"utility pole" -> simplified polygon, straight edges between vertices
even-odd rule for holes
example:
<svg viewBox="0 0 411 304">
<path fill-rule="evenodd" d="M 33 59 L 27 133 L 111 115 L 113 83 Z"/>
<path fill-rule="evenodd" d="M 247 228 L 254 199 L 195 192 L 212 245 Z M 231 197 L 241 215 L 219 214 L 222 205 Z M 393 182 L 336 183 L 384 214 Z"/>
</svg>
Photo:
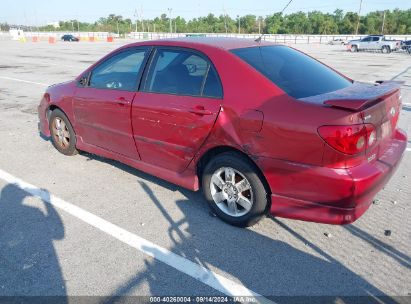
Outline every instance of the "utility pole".
<svg viewBox="0 0 411 304">
<path fill-rule="evenodd" d="M 240 25 L 240 17 L 241 16 L 237 15 L 238 21 L 238 34 L 242 33 L 241 32 Z"/>
<path fill-rule="evenodd" d="M 77 19 L 77 28 L 79 34 L 79 21 Z"/>
<path fill-rule="evenodd" d="M 382 25 L 381 34 L 384 35 L 384 29 L 385 23 L 386 11 L 384 10 L 383 14 L 383 18 Z"/>
<path fill-rule="evenodd" d="M 169 21 L 170 33 L 172 33 L 172 21 L 171 16 L 172 8 L 168 8 L 169 16 Z"/>
<path fill-rule="evenodd" d="M 228 33 L 227 22 L 227 16 L 224 4 L 223 7 L 224 19 L 224 23 L 226 34 Z"/>
<path fill-rule="evenodd" d="M 358 17 L 357 22 L 355 35 L 358 35 L 359 24 L 360 22 L 360 17 L 362 4 L 362 0 L 360 0 L 360 4 L 358 13 Z"/>
<path fill-rule="evenodd" d="M 74 32 L 74 23 L 75 22 L 71 21 L 72 29 L 73 34 Z"/>
<path fill-rule="evenodd" d="M 258 22 L 259 36 L 261 33 L 261 21 L 259 17 Z"/>
<path fill-rule="evenodd" d="M 135 27 L 135 32 L 138 32 L 138 18 L 137 9 L 135 9 L 134 15 L 136 24 Z"/>
</svg>

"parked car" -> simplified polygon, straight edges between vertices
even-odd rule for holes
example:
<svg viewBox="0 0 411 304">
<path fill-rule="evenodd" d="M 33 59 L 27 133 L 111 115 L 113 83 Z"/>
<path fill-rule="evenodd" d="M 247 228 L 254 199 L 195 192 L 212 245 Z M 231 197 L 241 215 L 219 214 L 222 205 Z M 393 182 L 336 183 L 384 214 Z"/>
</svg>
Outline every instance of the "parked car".
<svg viewBox="0 0 411 304">
<path fill-rule="evenodd" d="M 385 53 L 390 53 L 399 49 L 400 47 L 400 41 L 393 40 L 389 40 L 385 39 L 385 36 L 381 35 L 371 35 L 363 38 L 359 40 L 352 40 L 348 42 L 348 49 L 352 52 L 356 52 L 364 50 L 379 50 Z"/>
<path fill-rule="evenodd" d="M 250 226 L 265 214 L 323 223 L 344 224 L 353 222 L 367 210 L 376 194 L 387 182 L 398 166 L 407 144 L 407 136 L 397 125 L 401 104 L 400 84 L 391 81 L 369 84 L 354 81 L 295 49 L 269 42 L 226 38 L 200 38 L 196 37 L 133 43 L 117 49 L 94 64 L 72 81 L 51 86 L 46 91 L 38 108 L 40 133 L 50 137 L 55 149 L 66 155 L 73 155 L 81 150 L 114 159 L 188 189 L 196 191 L 201 188 L 213 212 L 226 222 L 239 226 Z"/>
<path fill-rule="evenodd" d="M 405 52 L 406 51 L 411 54 L 411 40 L 406 40 L 408 41 L 402 41 L 401 44 L 401 50 L 402 48 Z"/>
<path fill-rule="evenodd" d="M 72 35 L 68 34 L 64 35 L 61 38 L 62 41 L 75 41 L 75 42 L 79 41 L 79 38 L 76 37 Z"/>
<path fill-rule="evenodd" d="M 343 39 L 339 38 L 335 39 L 334 39 L 328 42 L 329 45 L 343 45 L 347 44 L 347 41 Z"/>
</svg>

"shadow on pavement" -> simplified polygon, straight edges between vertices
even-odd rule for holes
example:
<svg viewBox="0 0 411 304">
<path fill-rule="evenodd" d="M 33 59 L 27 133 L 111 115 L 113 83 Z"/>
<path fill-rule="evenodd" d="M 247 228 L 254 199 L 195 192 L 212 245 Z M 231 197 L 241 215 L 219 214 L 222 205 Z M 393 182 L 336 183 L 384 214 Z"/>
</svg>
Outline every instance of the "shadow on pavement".
<svg viewBox="0 0 411 304">
<path fill-rule="evenodd" d="M 0 200 L 0 296 L 17 296 L 21 297 L 30 296 L 60 296 L 53 302 L 66 303 L 66 288 L 58 258 L 52 241 L 63 239 L 65 234 L 63 224 L 58 214 L 51 204 L 44 202 L 46 214 L 38 208 L 30 206 L 25 204 L 25 199 L 31 196 L 14 184 L 8 184 L 1 189 Z M 48 195 L 48 191 L 43 191 Z M 29 301 L 25 299 L 20 301 Z"/>
<path fill-rule="evenodd" d="M 178 188 L 188 198 L 175 202 L 184 215 L 183 219 L 175 222 L 155 194 L 144 181 L 139 181 L 142 187 L 160 211 L 169 224 L 168 234 L 173 245 L 169 247 L 171 251 L 210 270 L 229 274 L 234 281 L 238 280 L 246 287 L 279 303 L 355 303 L 395 303 L 396 301 L 385 294 L 315 245 L 311 243 L 279 220 L 274 220 L 281 234 L 284 230 L 307 245 L 313 253 L 311 254 L 296 249 L 286 243 L 269 238 L 250 229 L 241 229 L 228 226 L 216 218 L 204 217 L 204 207 L 208 208 L 201 194 Z M 173 269 L 154 259 L 146 259 L 146 270 L 138 273 L 115 290 L 110 297 L 106 298 L 103 302 L 108 303 L 123 302 L 137 287 L 148 284 L 151 295 L 176 295 L 180 296 L 198 294 L 196 290 L 184 294 L 185 288 L 192 279 L 186 277 L 183 282 L 174 280 L 172 275 L 161 275 L 165 266 L 170 274 L 177 272 Z M 217 290 L 211 295 L 221 295 Z M 357 296 L 367 296 L 362 298 Z"/>
<path fill-rule="evenodd" d="M 394 259 L 403 266 L 411 270 L 411 257 L 405 254 L 391 246 L 379 240 L 373 236 L 359 228 L 353 225 L 347 225 L 343 227 L 353 235 L 359 238 L 368 243 L 378 250 Z"/>
</svg>

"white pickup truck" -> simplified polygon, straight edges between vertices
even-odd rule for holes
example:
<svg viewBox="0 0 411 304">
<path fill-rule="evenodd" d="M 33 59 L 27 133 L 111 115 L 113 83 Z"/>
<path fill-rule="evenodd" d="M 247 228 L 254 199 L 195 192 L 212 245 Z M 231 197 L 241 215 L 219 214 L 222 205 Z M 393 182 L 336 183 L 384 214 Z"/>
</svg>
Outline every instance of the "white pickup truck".
<svg viewBox="0 0 411 304">
<path fill-rule="evenodd" d="M 357 52 L 361 50 L 379 50 L 385 53 L 389 53 L 396 50 L 400 48 L 400 41 L 390 40 L 386 40 L 383 35 L 371 35 L 363 38 L 359 40 L 353 40 L 348 42 L 347 47 L 351 52 Z"/>
</svg>

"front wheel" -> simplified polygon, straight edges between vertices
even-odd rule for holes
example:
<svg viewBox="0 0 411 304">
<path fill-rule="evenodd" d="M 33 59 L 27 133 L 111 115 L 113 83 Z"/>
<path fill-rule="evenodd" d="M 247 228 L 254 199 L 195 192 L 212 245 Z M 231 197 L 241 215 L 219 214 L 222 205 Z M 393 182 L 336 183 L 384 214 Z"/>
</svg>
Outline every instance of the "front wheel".
<svg viewBox="0 0 411 304">
<path fill-rule="evenodd" d="M 61 153 L 69 156 L 77 154 L 78 152 L 76 149 L 76 139 L 74 131 L 72 126 L 66 115 L 59 109 L 52 110 L 49 120 L 49 127 L 51 135 L 51 140 L 54 147 Z"/>
<path fill-rule="evenodd" d="M 254 165 L 245 157 L 239 154 L 231 152 L 226 152 L 211 159 L 204 169 L 202 181 L 202 186 L 204 194 L 212 211 L 224 221 L 234 226 L 245 227 L 253 225 L 265 214 L 268 204 L 268 195 L 263 183 L 262 178 Z"/>
<path fill-rule="evenodd" d="M 350 49 L 351 52 L 358 52 L 358 47 L 356 45 L 352 45 Z"/>
</svg>

